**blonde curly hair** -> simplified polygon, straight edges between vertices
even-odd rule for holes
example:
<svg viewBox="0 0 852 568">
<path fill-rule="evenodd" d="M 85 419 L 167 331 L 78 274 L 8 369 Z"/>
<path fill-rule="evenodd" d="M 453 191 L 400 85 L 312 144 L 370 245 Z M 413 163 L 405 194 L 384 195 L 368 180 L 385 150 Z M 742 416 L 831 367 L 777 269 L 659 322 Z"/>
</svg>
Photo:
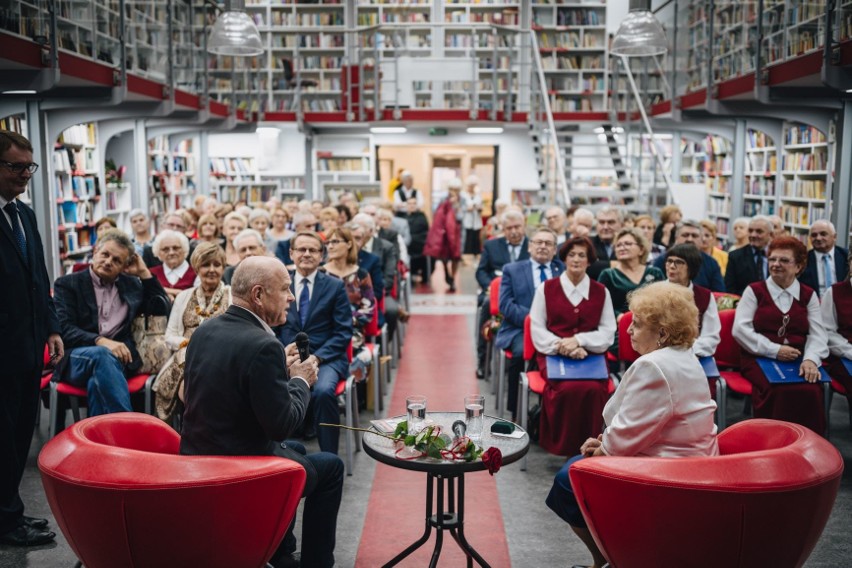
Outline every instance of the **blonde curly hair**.
<svg viewBox="0 0 852 568">
<path fill-rule="evenodd" d="M 694 295 L 690 288 L 668 282 L 657 282 L 642 287 L 633 291 L 628 297 L 630 311 L 639 319 L 651 326 L 667 331 L 669 335 L 666 346 L 690 348 L 699 334 L 698 325 L 699 312 L 695 304 Z"/>
</svg>

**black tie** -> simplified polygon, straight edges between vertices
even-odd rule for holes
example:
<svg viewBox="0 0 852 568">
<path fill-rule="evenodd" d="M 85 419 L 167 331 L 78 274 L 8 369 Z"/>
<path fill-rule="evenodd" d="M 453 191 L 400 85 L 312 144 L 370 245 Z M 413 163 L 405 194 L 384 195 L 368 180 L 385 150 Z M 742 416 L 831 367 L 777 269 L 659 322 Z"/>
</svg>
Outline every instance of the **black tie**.
<svg viewBox="0 0 852 568">
<path fill-rule="evenodd" d="M 763 249 L 755 249 L 755 260 L 757 271 L 759 275 L 761 280 L 765 280 L 767 277 L 765 273 L 764 262 L 764 253 Z"/>
<path fill-rule="evenodd" d="M 16 204 L 14 201 L 10 201 L 4 208 L 7 214 L 9 215 L 14 237 L 18 244 L 18 246 L 26 263 L 28 258 L 27 253 L 27 243 L 20 223 L 18 217 L 18 213 Z"/>
</svg>

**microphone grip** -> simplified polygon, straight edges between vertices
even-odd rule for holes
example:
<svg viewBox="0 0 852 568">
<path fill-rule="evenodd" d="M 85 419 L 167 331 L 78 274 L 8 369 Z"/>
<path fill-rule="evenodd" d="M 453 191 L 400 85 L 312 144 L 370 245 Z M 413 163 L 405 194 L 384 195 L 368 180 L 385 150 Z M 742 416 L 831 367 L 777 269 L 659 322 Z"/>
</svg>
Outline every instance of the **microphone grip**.
<svg viewBox="0 0 852 568">
<path fill-rule="evenodd" d="M 466 432 L 466 422 L 460 420 L 456 420 L 452 425 L 452 431 L 456 438 L 461 438 L 465 436 Z"/>
<path fill-rule="evenodd" d="M 307 335 L 303 332 L 299 332 L 295 337 L 295 341 L 299 355 L 301 361 L 305 361 L 310 355 L 309 339 Z"/>
</svg>

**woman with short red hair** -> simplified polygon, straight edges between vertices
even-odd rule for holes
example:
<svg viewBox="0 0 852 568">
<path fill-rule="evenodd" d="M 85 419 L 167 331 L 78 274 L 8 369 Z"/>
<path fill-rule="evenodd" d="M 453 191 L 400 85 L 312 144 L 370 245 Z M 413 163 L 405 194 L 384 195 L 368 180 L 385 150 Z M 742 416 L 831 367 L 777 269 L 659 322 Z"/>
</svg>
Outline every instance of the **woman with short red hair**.
<svg viewBox="0 0 852 568">
<path fill-rule="evenodd" d="M 732 334 L 743 349 L 741 363 L 742 374 L 752 383 L 752 401 L 755 417 L 784 420 L 801 424 L 821 434 L 825 431 L 826 423 L 823 402 L 823 391 L 818 382 L 820 376 L 819 367 L 828 355 L 827 334 L 822 322 L 819 299 L 813 289 L 796 280 L 807 263 L 807 249 L 801 241 L 792 237 L 779 237 L 770 242 L 767 255 L 769 276 L 765 281 L 756 282 L 746 288 L 738 305 Z M 790 384 L 770 384 L 757 361 L 758 357 L 797 363 L 803 382 Z"/>
</svg>

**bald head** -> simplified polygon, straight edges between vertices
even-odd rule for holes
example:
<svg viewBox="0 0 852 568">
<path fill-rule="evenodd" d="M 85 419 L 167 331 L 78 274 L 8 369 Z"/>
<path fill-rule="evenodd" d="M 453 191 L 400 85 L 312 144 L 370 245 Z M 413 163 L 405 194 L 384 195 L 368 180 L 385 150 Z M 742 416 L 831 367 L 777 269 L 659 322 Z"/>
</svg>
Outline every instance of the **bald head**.
<svg viewBox="0 0 852 568">
<path fill-rule="evenodd" d="M 260 256 L 254 256 L 242 260 L 235 271 L 231 283 L 231 291 L 234 304 L 252 312 L 271 327 L 283 324 L 286 320 L 287 311 L 290 304 L 294 299 L 290 290 L 291 280 L 286 268 L 277 258 Z"/>
<path fill-rule="evenodd" d="M 272 280 L 283 275 L 289 280 L 289 275 L 284 265 L 277 258 L 258 256 L 252 256 L 244 259 L 237 267 L 234 272 L 231 283 L 231 293 L 233 297 L 248 300 L 251 294 L 251 290 L 255 285 L 267 288 Z"/>
</svg>

